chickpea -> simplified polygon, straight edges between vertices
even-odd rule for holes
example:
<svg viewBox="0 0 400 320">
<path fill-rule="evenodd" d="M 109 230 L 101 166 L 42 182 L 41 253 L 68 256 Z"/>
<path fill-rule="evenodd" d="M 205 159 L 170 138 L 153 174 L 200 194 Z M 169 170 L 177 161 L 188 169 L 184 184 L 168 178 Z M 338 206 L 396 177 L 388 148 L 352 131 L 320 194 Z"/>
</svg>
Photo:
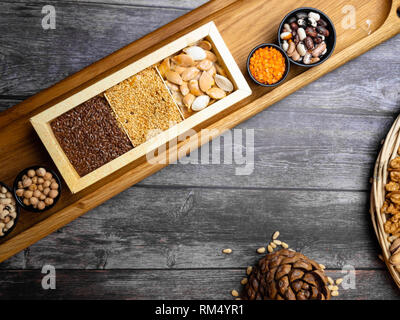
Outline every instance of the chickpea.
<svg viewBox="0 0 400 320">
<path fill-rule="evenodd" d="M 32 179 L 32 183 L 37 184 L 38 182 L 38 177 L 36 176 L 35 175 Z"/>
<path fill-rule="evenodd" d="M 41 195 L 39 198 L 42 202 L 43 201 L 47 198 L 46 195 L 42 194 Z"/>
<path fill-rule="evenodd" d="M 51 181 L 47 180 L 43 183 L 43 187 L 46 188 L 50 187 L 51 183 Z"/>
<path fill-rule="evenodd" d="M 28 189 L 32 191 L 38 190 L 37 189 L 37 185 L 35 184 L 31 184 Z"/>
<path fill-rule="evenodd" d="M 53 176 L 52 175 L 50 172 L 46 172 L 45 176 L 44 174 L 44 179 L 47 180 L 51 180 Z"/>
<path fill-rule="evenodd" d="M 49 181 L 51 181 L 51 183 L 55 183 L 57 181 L 53 178 Z"/>
<path fill-rule="evenodd" d="M 25 198 L 24 197 L 23 202 L 25 206 L 29 206 L 30 204 L 30 203 L 29 199 Z"/>
<path fill-rule="evenodd" d="M 56 190 L 51 190 L 48 195 L 49 197 L 54 199 L 55 198 L 58 196 L 58 191 Z"/>
<path fill-rule="evenodd" d="M 24 189 L 20 188 L 16 190 L 16 194 L 18 197 L 22 197 L 24 193 Z"/>
<path fill-rule="evenodd" d="M 18 184 L 18 188 L 20 189 L 24 188 L 23 187 L 22 181 L 19 181 Z"/>
<path fill-rule="evenodd" d="M 32 184 L 32 180 L 29 178 L 25 178 L 27 179 L 23 179 L 22 183 L 24 188 L 28 187 Z"/>
<path fill-rule="evenodd" d="M 44 183 L 44 179 L 40 177 L 39 179 L 38 177 L 38 184 L 43 184 Z"/>
<path fill-rule="evenodd" d="M 57 190 L 59 187 L 58 183 L 51 183 L 50 189 L 51 188 L 53 190 Z"/>
<path fill-rule="evenodd" d="M 10 221 L 10 217 L 8 216 L 4 218 L 4 223 L 6 223 L 6 224 Z"/>
<path fill-rule="evenodd" d="M 26 176 L 28 175 L 23 175 L 22 178 L 22 180 L 24 180 L 30 177 Z"/>
<path fill-rule="evenodd" d="M 37 206 L 38 209 L 41 210 L 45 209 L 45 202 L 41 201 L 40 201 Z"/>
<path fill-rule="evenodd" d="M 30 190 L 26 190 L 24 193 L 24 198 L 30 199 L 33 195 L 33 192 Z"/>
<path fill-rule="evenodd" d="M 47 196 L 49 194 L 50 190 L 50 188 L 48 187 L 43 190 L 43 194 Z"/>
<path fill-rule="evenodd" d="M 35 197 L 31 197 L 30 199 L 30 203 L 33 205 L 34 205 L 38 204 L 39 200 L 39 199 Z"/>
<path fill-rule="evenodd" d="M 42 194 L 42 192 L 38 190 L 35 190 L 33 193 L 33 197 L 39 198 Z"/>
<path fill-rule="evenodd" d="M 40 168 L 36 170 L 36 174 L 38 177 L 42 177 L 46 174 L 46 170 L 44 168 Z"/>
<path fill-rule="evenodd" d="M 43 192 L 44 188 L 43 185 L 38 185 L 38 190 L 42 192 Z"/>
<path fill-rule="evenodd" d="M 12 194 L 9 192 L 7 192 L 6 195 L 7 198 L 12 198 Z"/>
<path fill-rule="evenodd" d="M 33 178 L 34 177 L 36 173 L 35 174 L 35 170 L 31 169 L 27 172 L 28 177 Z"/>
<path fill-rule="evenodd" d="M 46 198 L 45 200 L 45 204 L 48 206 L 52 205 L 54 202 L 55 201 L 51 198 Z"/>
</svg>

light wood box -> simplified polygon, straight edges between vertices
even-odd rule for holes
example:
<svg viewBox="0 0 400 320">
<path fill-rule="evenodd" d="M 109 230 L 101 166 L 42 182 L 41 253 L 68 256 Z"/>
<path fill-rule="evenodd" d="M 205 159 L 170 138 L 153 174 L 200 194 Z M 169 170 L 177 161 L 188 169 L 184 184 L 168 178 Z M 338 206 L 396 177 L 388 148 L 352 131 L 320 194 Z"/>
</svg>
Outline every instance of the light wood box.
<svg viewBox="0 0 400 320">
<path fill-rule="evenodd" d="M 30 119 L 33 126 L 42 141 L 72 193 L 76 193 L 91 185 L 135 160 L 145 155 L 150 154 L 170 141 L 186 133 L 191 129 L 208 119 L 252 94 L 250 88 L 213 22 L 210 22 L 202 26 L 133 63 L 101 80 L 44 111 Z M 204 37 L 213 43 L 213 49 L 229 75 L 234 84 L 235 90 L 226 97 L 216 102 L 203 110 L 192 115 L 186 119 L 121 156 L 84 176 L 80 177 L 70 162 L 56 139 L 50 126 L 50 122 L 62 114 L 146 68 L 151 66 L 174 54 Z"/>
</svg>

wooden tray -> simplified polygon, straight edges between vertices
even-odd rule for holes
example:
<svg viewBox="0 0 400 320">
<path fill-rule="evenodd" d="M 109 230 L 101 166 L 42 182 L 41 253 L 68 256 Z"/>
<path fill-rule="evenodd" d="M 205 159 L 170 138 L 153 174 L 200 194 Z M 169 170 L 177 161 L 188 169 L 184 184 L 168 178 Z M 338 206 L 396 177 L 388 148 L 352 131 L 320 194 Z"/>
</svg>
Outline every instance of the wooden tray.
<svg viewBox="0 0 400 320">
<path fill-rule="evenodd" d="M 251 95 L 251 90 L 244 77 L 225 44 L 214 22 L 209 22 L 177 39 L 172 42 L 90 86 L 42 112 L 30 119 L 31 122 L 72 193 L 78 192 L 120 169 L 135 160 L 145 156 L 150 160 L 146 155 L 154 155 L 159 148 L 174 139 L 184 138 L 188 135 L 188 131 L 238 102 Z M 56 138 L 50 125 L 51 121 L 82 103 L 143 70 L 156 64 L 193 43 L 205 38 L 213 44 L 213 48 L 220 62 L 234 83 L 235 89 L 227 96 L 201 111 L 194 113 L 187 112 L 186 117 L 181 113 L 184 120 L 150 139 L 126 153 L 84 176 L 80 177 L 70 162 Z M 152 160 L 157 163 L 157 155 Z"/>
<path fill-rule="evenodd" d="M 218 135 L 232 128 L 290 94 L 363 53 L 400 32 L 400 19 L 397 12 L 400 5 L 400 0 L 372 0 L 368 1 L 348 0 L 327 1 L 321 0 L 306 1 L 256 0 L 219 0 L 210 2 L 140 39 L 70 77 L 0 114 L 0 148 L 2 156 L 0 160 L 0 180 L 10 185 L 20 170 L 32 165 L 39 164 L 55 167 L 50 157 L 31 125 L 29 119 L 59 102 L 88 87 L 98 81 L 136 61 L 176 39 L 210 21 L 214 21 L 229 49 L 243 73 L 246 74 L 246 59 L 251 49 L 262 42 L 277 42 L 277 29 L 282 19 L 289 11 L 302 6 L 315 7 L 325 12 L 334 22 L 337 33 L 337 46 L 331 58 L 321 65 L 310 69 L 293 66 L 287 79 L 281 86 L 272 89 L 251 85 L 252 95 L 196 127 L 197 132 L 205 128 L 213 134 L 204 136 L 197 134 L 194 139 L 188 139 L 168 149 L 183 155 L 188 150 L 198 147 Z M 17 226 L 8 236 L 0 241 L 0 261 L 4 260 L 68 223 L 117 194 L 166 166 L 168 164 L 150 164 L 142 157 L 77 194 L 68 193 L 66 186 L 57 205 L 49 211 L 41 214 L 22 212 Z M 344 28 L 342 22 L 346 14 L 343 10 L 350 6 L 354 6 L 356 15 L 357 29 Z"/>
</svg>

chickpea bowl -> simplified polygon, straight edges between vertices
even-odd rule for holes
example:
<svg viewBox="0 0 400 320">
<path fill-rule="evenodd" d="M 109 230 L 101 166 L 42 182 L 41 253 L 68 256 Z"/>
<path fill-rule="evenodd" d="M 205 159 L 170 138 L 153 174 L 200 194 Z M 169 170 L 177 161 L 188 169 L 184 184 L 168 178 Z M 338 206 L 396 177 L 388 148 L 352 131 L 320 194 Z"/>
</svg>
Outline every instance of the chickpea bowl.
<svg viewBox="0 0 400 320">
<path fill-rule="evenodd" d="M 57 174 L 51 169 L 41 166 L 32 166 L 21 171 L 16 178 L 14 182 L 13 189 L 14 196 L 19 205 L 25 210 L 33 212 L 43 212 L 49 210 L 56 204 L 60 197 L 61 191 L 61 182 Z"/>
</svg>

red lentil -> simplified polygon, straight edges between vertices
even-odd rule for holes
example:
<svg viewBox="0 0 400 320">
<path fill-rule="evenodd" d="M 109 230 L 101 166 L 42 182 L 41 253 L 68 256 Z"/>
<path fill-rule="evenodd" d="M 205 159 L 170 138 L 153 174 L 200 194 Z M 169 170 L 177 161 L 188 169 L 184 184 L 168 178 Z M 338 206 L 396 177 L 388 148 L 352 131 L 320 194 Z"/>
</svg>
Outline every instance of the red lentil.
<svg viewBox="0 0 400 320">
<path fill-rule="evenodd" d="M 281 80 L 285 72 L 286 68 L 286 64 L 285 59 L 281 52 L 275 48 L 271 47 L 264 47 L 256 50 L 250 59 L 250 69 L 251 73 L 256 80 L 262 83 L 267 84 L 272 84 L 276 83 Z"/>
</svg>

